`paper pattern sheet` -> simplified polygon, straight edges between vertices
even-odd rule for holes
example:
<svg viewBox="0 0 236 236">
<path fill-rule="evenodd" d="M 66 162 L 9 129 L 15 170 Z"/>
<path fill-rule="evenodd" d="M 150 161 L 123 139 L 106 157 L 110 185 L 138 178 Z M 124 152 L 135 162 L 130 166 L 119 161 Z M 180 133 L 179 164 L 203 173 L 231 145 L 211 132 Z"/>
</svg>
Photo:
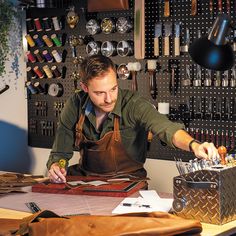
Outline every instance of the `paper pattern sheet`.
<svg viewBox="0 0 236 236">
<path fill-rule="evenodd" d="M 139 192 L 141 196 L 141 197 L 134 198 L 130 198 L 130 197 L 124 199 L 112 212 L 114 214 L 119 214 L 137 212 L 147 212 L 158 211 L 169 212 L 172 206 L 173 199 L 165 198 L 160 198 L 158 194 L 157 194 L 155 190 L 143 190 Z"/>
</svg>

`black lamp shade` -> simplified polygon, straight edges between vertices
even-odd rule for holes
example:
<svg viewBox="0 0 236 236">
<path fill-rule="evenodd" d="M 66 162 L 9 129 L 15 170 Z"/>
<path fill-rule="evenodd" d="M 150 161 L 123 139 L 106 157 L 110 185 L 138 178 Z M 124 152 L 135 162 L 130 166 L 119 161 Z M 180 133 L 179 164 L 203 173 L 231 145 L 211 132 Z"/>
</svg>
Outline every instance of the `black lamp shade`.
<svg viewBox="0 0 236 236">
<path fill-rule="evenodd" d="M 226 14 L 222 14 L 217 16 L 209 34 L 208 37 L 199 38 L 193 42 L 193 43 L 189 48 L 189 53 L 192 58 L 194 62 L 208 69 L 220 71 L 224 71 L 229 69 L 233 67 L 234 63 L 234 55 L 232 47 L 227 42 L 226 37 L 227 39 L 228 32 L 231 27 L 231 21 L 230 17 Z"/>
<path fill-rule="evenodd" d="M 224 71 L 229 69 L 233 67 L 234 63 L 234 54 L 232 48 L 229 44 L 220 45 L 216 45 L 212 42 L 206 37 L 204 37 L 194 41 L 189 48 L 189 53 L 192 58 L 194 62 L 208 69 L 220 71 Z"/>
</svg>

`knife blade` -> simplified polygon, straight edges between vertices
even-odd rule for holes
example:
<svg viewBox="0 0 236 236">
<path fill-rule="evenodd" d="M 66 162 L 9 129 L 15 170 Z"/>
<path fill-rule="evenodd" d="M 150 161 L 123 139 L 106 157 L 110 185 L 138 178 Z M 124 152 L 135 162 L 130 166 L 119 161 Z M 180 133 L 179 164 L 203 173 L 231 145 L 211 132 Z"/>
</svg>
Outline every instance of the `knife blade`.
<svg viewBox="0 0 236 236">
<path fill-rule="evenodd" d="M 159 51 L 160 44 L 159 46 L 160 42 L 159 38 L 161 37 L 162 33 L 162 23 L 158 22 L 155 25 L 154 40 L 154 56 L 159 56 L 160 54 L 160 49 Z"/>
</svg>

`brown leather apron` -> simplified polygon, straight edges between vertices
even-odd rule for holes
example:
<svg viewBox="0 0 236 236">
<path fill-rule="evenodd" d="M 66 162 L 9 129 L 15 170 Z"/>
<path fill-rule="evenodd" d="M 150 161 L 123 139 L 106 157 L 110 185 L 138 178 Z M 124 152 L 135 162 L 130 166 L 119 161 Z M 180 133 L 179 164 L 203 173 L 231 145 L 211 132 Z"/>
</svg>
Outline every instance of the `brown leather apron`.
<svg viewBox="0 0 236 236">
<path fill-rule="evenodd" d="M 83 113 L 76 125 L 76 137 L 75 146 L 80 148 L 81 158 L 79 164 L 76 165 L 69 168 L 68 173 L 70 175 L 88 175 L 111 176 L 123 176 L 146 177 L 146 172 L 143 167 L 143 163 L 133 160 L 128 154 L 123 146 L 121 141 L 121 137 L 119 127 L 119 117 L 115 115 L 114 120 L 114 131 L 107 132 L 99 141 L 94 141 L 88 140 L 82 132 L 82 127 L 84 122 L 85 116 Z"/>
</svg>

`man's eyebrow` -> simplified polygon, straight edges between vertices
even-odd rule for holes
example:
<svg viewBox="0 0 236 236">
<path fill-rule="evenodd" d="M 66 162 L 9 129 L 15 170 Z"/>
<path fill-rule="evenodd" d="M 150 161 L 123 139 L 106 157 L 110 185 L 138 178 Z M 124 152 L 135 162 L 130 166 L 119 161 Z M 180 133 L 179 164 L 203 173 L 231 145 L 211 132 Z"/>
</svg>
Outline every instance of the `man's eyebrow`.
<svg viewBox="0 0 236 236">
<path fill-rule="evenodd" d="M 97 93 L 102 93 L 106 91 L 103 91 L 95 90 L 94 92 Z M 118 87 L 118 84 L 116 85 L 109 90 L 112 90 Z"/>
</svg>

